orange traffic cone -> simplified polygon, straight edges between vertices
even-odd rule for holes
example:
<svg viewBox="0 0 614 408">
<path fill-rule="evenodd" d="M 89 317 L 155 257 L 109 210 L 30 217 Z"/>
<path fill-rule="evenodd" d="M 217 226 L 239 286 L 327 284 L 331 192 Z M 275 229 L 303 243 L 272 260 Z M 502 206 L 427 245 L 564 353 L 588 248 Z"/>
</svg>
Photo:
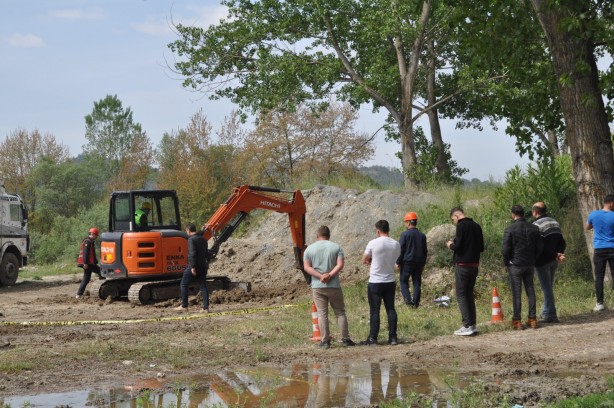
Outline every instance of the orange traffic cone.
<svg viewBox="0 0 614 408">
<path fill-rule="evenodd" d="M 498 292 L 496 288 L 493 288 L 493 292 L 492 294 L 493 298 L 492 303 L 492 312 L 491 323 L 495 323 L 502 322 L 504 319 L 501 306 L 499 297 Z"/>
<path fill-rule="evenodd" d="M 318 381 L 320 376 L 320 368 L 321 368 L 320 364 L 313 364 L 312 367 L 312 382 L 313 384 L 317 384 Z"/>
<path fill-rule="evenodd" d="M 313 336 L 309 339 L 312 341 L 321 341 L 321 335 L 318 320 L 317 307 L 316 309 L 315 303 L 312 303 L 311 308 L 312 323 L 313 329 Z"/>
</svg>

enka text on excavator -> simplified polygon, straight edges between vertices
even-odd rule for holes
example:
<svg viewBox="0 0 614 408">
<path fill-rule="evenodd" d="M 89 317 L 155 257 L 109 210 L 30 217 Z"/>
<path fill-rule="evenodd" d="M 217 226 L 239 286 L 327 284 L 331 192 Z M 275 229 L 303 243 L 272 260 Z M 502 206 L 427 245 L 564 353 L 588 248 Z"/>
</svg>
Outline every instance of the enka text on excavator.
<svg viewBox="0 0 614 408">
<path fill-rule="evenodd" d="M 178 199 L 174 190 L 133 190 L 112 192 L 110 203 L 108 231 L 101 234 L 101 275 L 106 279 L 92 282 L 89 293 L 102 299 L 128 296 L 131 302 L 139 304 L 180 297 L 179 285 L 182 273 L 187 263 L 187 235 L 181 228 Z M 302 259 L 305 246 L 305 199 L 299 190 L 291 191 L 265 187 L 242 185 L 235 188 L 228 198 L 202 227 L 201 233 L 210 242 L 209 259 L 214 259 L 222 243 L 226 241 L 250 212 L 255 209 L 264 209 L 288 214 L 296 268 L 302 271 L 308 283 L 310 277 L 304 272 Z M 225 276 L 207 276 L 211 289 L 230 289 L 234 284 Z M 271 193 L 290 193 L 292 198 L 285 198 Z M 189 289 L 191 294 L 197 293 L 198 289 L 197 285 Z"/>
</svg>

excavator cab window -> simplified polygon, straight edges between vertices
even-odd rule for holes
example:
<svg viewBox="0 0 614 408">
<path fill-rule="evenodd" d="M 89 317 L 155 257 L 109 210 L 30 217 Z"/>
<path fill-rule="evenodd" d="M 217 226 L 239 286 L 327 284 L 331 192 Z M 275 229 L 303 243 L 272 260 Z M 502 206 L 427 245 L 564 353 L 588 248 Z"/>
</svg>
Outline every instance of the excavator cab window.
<svg viewBox="0 0 614 408">
<path fill-rule="evenodd" d="M 178 202 L 175 192 L 171 190 L 144 190 L 139 191 L 114 192 L 111 199 L 110 214 L 110 231 L 144 231 L 166 229 L 181 230 Z"/>
</svg>

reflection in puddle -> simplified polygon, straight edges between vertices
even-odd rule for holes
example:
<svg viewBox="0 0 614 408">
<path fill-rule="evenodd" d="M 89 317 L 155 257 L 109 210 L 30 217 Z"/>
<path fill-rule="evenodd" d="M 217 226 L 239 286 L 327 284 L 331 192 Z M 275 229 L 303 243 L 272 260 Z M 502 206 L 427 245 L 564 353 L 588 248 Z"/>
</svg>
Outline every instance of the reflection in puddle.
<svg viewBox="0 0 614 408">
<path fill-rule="evenodd" d="M 414 370 L 409 367 L 388 362 L 368 363 L 304 366 L 298 364 L 283 370 L 267 369 L 232 371 L 225 371 L 204 377 L 194 377 L 188 380 L 183 389 L 172 393 L 168 392 L 169 383 L 154 379 L 136 381 L 121 388 L 99 392 L 83 391 L 68 393 L 0 398 L 0 406 L 23 407 L 54 407 L 61 405 L 76 407 L 88 406 L 93 407 L 186 407 L 190 408 L 213 407 L 346 407 L 375 405 L 383 401 L 402 397 L 412 393 L 429 394 L 436 389 L 447 389 L 442 373 L 426 370 Z M 204 384 L 204 389 L 191 389 L 189 384 Z"/>
</svg>

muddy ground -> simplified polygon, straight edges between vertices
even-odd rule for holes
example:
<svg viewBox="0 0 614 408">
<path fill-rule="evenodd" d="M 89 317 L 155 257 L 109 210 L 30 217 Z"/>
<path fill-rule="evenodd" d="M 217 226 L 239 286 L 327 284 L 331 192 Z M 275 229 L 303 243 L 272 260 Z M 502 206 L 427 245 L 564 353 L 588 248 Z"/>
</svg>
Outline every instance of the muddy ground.
<svg viewBox="0 0 614 408">
<path fill-rule="evenodd" d="M 0 373 L 0 397 L 78 390 L 116 384 L 127 378 L 150 378 L 162 374 L 172 383 L 173 379 L 199 371 L 204 373 L 232 367 L 234 362 L 252 358 L 250 368 L 285 367 L 297 364 L 331 363 L 352 361 L 383 362 L 471 375 L 484 382 L 489 390 L 526 406 L 536 406 L 541 402 L 559 400 L 566 397 L 607 390 L 606 376 L 614 374 L 614 312 L 607 310 L 600 314 L 589 314 L 565 320 L 559 324 L 544 326 L 536 330 L 490 332 L 467 338 L 446 335 L 427 341 L 412 341 L 411 336 L 403 336 L 403 343 L 397 346 L 334 348 L 322 355 L 306 338 L 305 345 L 275 349 L 268 361 L 258 362 L 253 356 L 257 356 L 252 335 L 246 335 L 230 350 L 224 346 L 223 326 L 247 318 L 241 315 L 211 316 L 205 319 L 127 324 L 25 327 L 0 324 L 0 357 L 13 350 L 19 350 L 20 354 L 40 356 L 40 348 L 46 349 L 45 358 L 53 360 L 55 353 L 62 363 L 58 366 L 47 361 L 19 372 Z M 0 287 L 0 322 L 18 322 L 150 319 L 178 316 L 172 309 L 176 302 L 134 307 L 126 301 L 105 302 L 92 299 L 76 301 L 74 295 L 78 280 L 75 275 L 47 280 L 24 282 L 10 288 Z M 118 367 L 116 363 L 93 358 L 86 362 L 67 360 L 58 356 L 77 352 L 86 341 L 122 338 L 128 344 L 144 344 L 157 336 L 176 335 L 178 343 L 186 332 L 191 334 L 185 340 L 194 339 L 207 348 L 206 363 L 183 367 L 156 367 L 148 370 L 129 365 Z M 284 291 L 255 290 L 251 295 L 213 293 L 213 300 L 212 311 L 265 307 L 290 303 L 305 292 L 288 288 Z"/>
<path fill-rule="evenodd" d="M 607 390 L 606 376 L 614 375 L 614 310 L 566 318 L 559 324 L 545 325 L 536 330 L 513 331 L 487 330 L 476 336 L 460 338 L 450 334 L 427 341 L 417 341 L 408 335 L 399 346 L 333 348 L 324 354 L 306 339 L 304 345 L 264 348 L 268 358 L 258 358 L 263 352 L 253 339 L 266 337 L 266 333 L 246 333 L 232 339 L 233 347 L 226 346 L 224 327 L 259 318 L 259 314 L 243 315 L 221 314 L 187 320 L 152 321 L 141 324 L 108 324 L 19 326 L 12 322 L 42 322 L 139 319 L 154 319 L 178 316 L 172 308 L 178 304 L 176 300 L 136 307 L 125 301 L 103 301 L 87 297 L 78 302 L 74 297 L 80 274 L 18 282 L 14 287 L 0 287 L 0 366 L 6 363 L 10 352 L 47 359 L 22 369 L 16 367 L 8 371 L 0 371 L 0 397 L 85 389 L 120 383 L 124 378 L 149 378 L 162 375 L 170 381 L 195 372 L 209 372 L 246 365 L 253 368 L 286 367 L 297 364 L 364 362 L 390 362 L 422 369 L 452 371 L 474 376 L 485 384 L 487 389 L 527 407 L 550 401 Z M 309 290 L 294 267 L 287 223 L 283 214 L 275 214 L 242 239 L 232 239 L 222 247 L 210 273 L 228 275 L 234 280 L 251 281 L 253 290 L 249 294 L 239 290 L 212 293 L 212 312 L 272 307 L 295 303 L 308 295 Z M 348 259 L 343 278 L 348 281 L 365 279 L 368 272 L 359 262 L 363 246 L 374 237 L 372 223 L 379 218 L 388 218 L 395 229 L 402 221 L 402 215 L 419 202 L 432 201 L 434 197 L 371 191 L 362 194 L 332 187 L 319 186 L 306 192 L 308 243 L 313 241 L 317 226 L 323 224 L 331 226 L 332 240 L 342 243 Z M 135 364 L 117 365 L 117 361 L 107 361 L 82 348 L 93 341 L 102 346 L 107 339 L 119 339 L 136 346 L 150 343 L 159 338 L 172 338 L 175 346 L 189 349 L 191 341 L 204 350 L 202 360 L 194 363 L 152 367 Z M 442 244 L 451 232 L 449 224 L 429 230 L 429 246 Z M 80 353 L 91 355 L 89 360 L 65 358 Z M 440 272 L 427 268 L 427 279 L 431 279 Z M 272 310 L 259 313 L 264 314 L 285 312 Z"/>
</svg>

